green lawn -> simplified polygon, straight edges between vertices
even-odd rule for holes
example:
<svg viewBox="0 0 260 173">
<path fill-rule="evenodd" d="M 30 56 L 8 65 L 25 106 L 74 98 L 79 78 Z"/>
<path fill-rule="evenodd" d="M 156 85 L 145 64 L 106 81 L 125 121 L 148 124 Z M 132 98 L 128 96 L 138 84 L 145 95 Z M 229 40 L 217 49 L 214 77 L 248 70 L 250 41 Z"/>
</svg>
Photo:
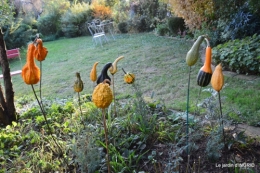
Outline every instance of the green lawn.
<svg viewBox="0 0 260 173">
<path fill-rule="evenodd" d="M 113 62 L 119 55 L 125 58 L 118 62 L 118 71 L 114 76 L 116 97 L 121 98 L 127 97 L 132 91 L 132 86 L 124 83 L 123 78 L 124 73 L 120 68 L 125 68 L 125 71 L 134 73 L 136 77 L 136 83 L 144 96 L 148 97 L 153 95 L 155 100 L 159 100 L 169 108 L 182 111 L 186 111 L 188 74 L 189 68 L 186 64 L 185 59 L 186 53 L 190 48 L 193 42 L 182 39 L 175 39 L 162 37 L 158 37 L 151 33 L 143 33 L 139 34 L 131 34 L 117 35 L 115 40 L 103 45 L 103 47 L 94 45 L 91 36 L 66 39 L 62 39 L 50 42 L 45 42 L 44 45 L 49 50 L 48 55 L 45 61 L 43 61 L 42 96 L 48 99 L 63 98 L 72 98 L 77 96 L 73 89 L 74 80 L 76 79 L 75 73 L 80 72 L 84 85 L 83 95 L 92 93 L 93 85 L 89 77 L 90 70 L 95 62 L 99 61 L 97 68 L 99 74 L 103 66 L 108 62 Z M 255 125 L 260 122 L 260 79 L 253 80 L 241 79 L 225 76 L 225 86 L 221 93 L 223 114 L 239 122 L 243 121 Z M 192 112 L 198 110 L 202 115 L 211 110 L 210 106 L 217 105 L 216 99 L 210 99 L 213 101 L 206 101 L 204 100 L 214 95 L 207 91 L 212 86 L 205 87 L 199 95 L 200 88 L 196 83 L 196 76 L 202 64 L 200 60 L 191 70 L 190 107 Z M 30 86 L 26 85 L 23 81 L 20 75 L 12 77 L 16 100 L 25 96 L 34 97 Z M 11 70 L 18 70 L 21 66 L 19 60 L 14 60 L 10 62 Z M 22 67 L 25 63 L 26 55 L 25 51 L 22 57 Z M 206 108 L 195 106 L 205 101 Z M 34 87 L 39 89 L 39 84 Z"/>
</svg>

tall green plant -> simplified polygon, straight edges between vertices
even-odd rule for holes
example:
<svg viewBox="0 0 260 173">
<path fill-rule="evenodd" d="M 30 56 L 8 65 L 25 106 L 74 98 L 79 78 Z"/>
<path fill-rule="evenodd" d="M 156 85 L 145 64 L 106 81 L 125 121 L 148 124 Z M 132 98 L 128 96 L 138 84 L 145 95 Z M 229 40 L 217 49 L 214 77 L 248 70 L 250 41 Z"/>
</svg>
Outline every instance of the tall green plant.
<svg viewBox="0 0 260 173">
<path fill-rule="evenodd" d="M 89 4 L 83 3 L 79 3 L 77 4 L 73 4 L 69 10 L 68 10 L 62 15 L 61 20 L 61 26 L 62 30 L 67 37 L 73 37 L 86 34 L 87 30 L 86 31 L 85 23 L 93 18 L 92 13 L 92 11 Z"/>
<path fill-rule="evenodd" d="M 0 27 L 1 27 L 9 23 L 13 20 L 13 12 L 14 8 L 12 3 L 9 3 L 11 2 L 7 0 L 3 0 L 2 2 L 1 0 L 0 12 L 1 10 L 0 21 Z"/>
</svg>

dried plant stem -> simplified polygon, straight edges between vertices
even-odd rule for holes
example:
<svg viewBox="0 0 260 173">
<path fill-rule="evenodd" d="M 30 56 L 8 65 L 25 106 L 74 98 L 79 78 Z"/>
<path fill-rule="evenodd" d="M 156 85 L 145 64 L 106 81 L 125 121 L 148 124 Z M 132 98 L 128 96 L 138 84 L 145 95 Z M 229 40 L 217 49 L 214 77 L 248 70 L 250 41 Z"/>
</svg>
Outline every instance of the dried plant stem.
<svg viewBox="0 0 260 173">
<path fill-rule="evenodd" d="M 190 159 L 190 155 L 188 155 L 188 160 L 187 162 L 186 173 L 190 172 L 189 171 L 189 165 Z"/>
<path fill-rule="evenodd" d="M 47 120 L 47 118 L 44 110 L 42 105 L 41 105 L 39 100 L 37 96 L 34 88 L 33 85 L 31 85 L 32 87 L 33 92 L 38 103 L 40 107 L 42 113 L 44 117 L 47 127 L 49 131 L 49 136 L 50 134 L 52 138 L 56 145 L 59 149 L 61 154 L 63 153 L 61 148 L 58 144 L 51 131 L 51 129 Z"/>
<path fill-rule="evenodd" d="M 114 107 L 115 118 L 116 116 L 117 118 L 116 104 L 115 92 L 114 81 L 114 75 L 112 75 L 112 79 L 113 93 Z"/>
<path fill-rule="evenodd" d="M 187 116 L 185 117 L 187 117 L 186 122 L 186 131 L 187 145 L 187 155 L 189 155 L 189 145 L 188 147 L 189 143 L 189 96 L 190 82 L 191 69 L 191 65 L 189 68 L 189 74 L 188 83 L 187 98 L 187 103 L 186 112 Z"/>
<path fill-rule="evenodd" d="M 192 171 L 193 172 L 195 173 L 196 169 L 196 162 L 194 160 L 193 164 Z"/>
<path fill-rule="evenodd" d="M 78 91 L 78 101 L 81 115 L 80 116 L 81 121 L 85 129 L 85 124 L 82 118 L 83 114 L 82 113 L 81 104 L 80 95 Z"/>
<path fill-rule="evenodd" d="M 106 109 L 102 109 L 103 118 L 103 122 L 105 134 L 105 139 L 106 145 L 107 155 L 106 160 L 107 158 L 107 163 L 108 173 L 110 173 L 111 172 L 110 167 L 109 152 L 108 143 L 109 145 L 108 140 L 108 135 L 106 123 L 105 110 Z"/>
<path fill-rule="evenodd" d="M 222 129 L 224 143 L 225 145 L 225 139 L 224 128 L 223 117 L 222 112 L 222 108 L 221 101 L 220 92 L 218 92 L 219 103 L 220 107 L 220 115 L 219 120 L 221 121 Z"/>
<path fill-rule="evenodd" d="M 159 168 L 159 172 L 162 173 L 163 172 L 161 166 L 161 165 L 162 164 L 158 163 Z"/>
<path fill-rule="evenodd" d="M 199 155 L 199 160 L 198 164 L 199 162 L 198 169 L 198 173 L 200 173 L 200 159 L 201 159 Z"/>
</svg>

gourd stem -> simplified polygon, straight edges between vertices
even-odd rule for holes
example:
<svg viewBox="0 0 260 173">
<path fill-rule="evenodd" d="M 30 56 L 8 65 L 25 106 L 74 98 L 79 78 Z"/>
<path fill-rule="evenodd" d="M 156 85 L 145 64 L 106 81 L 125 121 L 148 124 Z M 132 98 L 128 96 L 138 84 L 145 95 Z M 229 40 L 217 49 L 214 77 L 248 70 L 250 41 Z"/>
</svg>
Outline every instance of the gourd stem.
<svg viewBox="0 0 260 173">
<path fill-rule="evenodd" d="M 85 129 L 85 124 L 82 118 L 83 114 L 82 113 L 81 104 L 80 95 L 78 91 L 78 101 L 81 115 L 80 118 L 82 123 Z"/>
<path fill-rule="evenodd" d="M 187 155 L 189 155 L 189 145 L 188 147 L 189 143 L 189 95 L 190 81 L 191 67 L 190 65 L 189 68 L 189 74 L 188 83 L 187 98 L 187 103 L 186 112 L 187 116 L 185 117 L 187 117 L 186 122 L 186 131 L 187 145 Z"/>
<path fill-rule="evenodd" d="M 123 67 L 122 69 L 125 74 L 127 74 L 125 70 L 124 69 Z"/>
<path fill-rule="evenodd" d="M 122 68 L 123 72 L 126 74 L 127 74 L 125 70 Z M 134 78 L 130 73 L 128 74 L 133 78 Z"/>
<path fill-rule="evenodd" d="M 220 117 L 219 118 L 221 122 L 222 128 L 223 138 L 225 144 L 225 137 L 224 130 L 224 126 L 222 112 L 222 108 L 221 101 L 220 92 L 218 91 L 219 102 L 220 108 Z"/>
<path fill-rule="evenodd" d="M 38 103 L 40 107 L 42 113 L 44 117 L 47 127 L 49 131 L 49 136 L 50 134 L 52 138 L 56 145 L 59 149 L 61 153 L 63 153 L 60 146 L 59 146 L 57 142 L 53 136 L 52 131 L 51 133 L 51 129 L 47 120 L 44 109 L 43 109 L 42 105 L 41 105 L 39 100 L 37 96 L 34 88 L 32 84 L 31 84 L 33 92 Z"/>
<path fill-rule="evenodd" d="M 106 121 L 105 113 L 105 109 L 102 109 L 103 118 L 103 122 L 105 134 L 106 148 L 107 152 L 107 156 L 106 160 L 107 158 L 107 163 L 108 173 L 112 172 L 110 170 L 110 164 L 109 155 L 108 140 L 108 136 L 107 132 L 108 134 L 107 130 Z"/>
<path fill-rule="evenodd" d="M 117 117 L 116 106 L 115 92 L 114 81 L 114 75 L 112 75 L 112 79 L 113 91 L 113 95 L 114 105 L 114 109 L 115 117 Z"/>
<path fill-rule="evenodd" d="M 204 38 L 207 44 L 207 47 L 211 47 L 210 46 L 209 38 L 206 34 Z"/>
</svg>

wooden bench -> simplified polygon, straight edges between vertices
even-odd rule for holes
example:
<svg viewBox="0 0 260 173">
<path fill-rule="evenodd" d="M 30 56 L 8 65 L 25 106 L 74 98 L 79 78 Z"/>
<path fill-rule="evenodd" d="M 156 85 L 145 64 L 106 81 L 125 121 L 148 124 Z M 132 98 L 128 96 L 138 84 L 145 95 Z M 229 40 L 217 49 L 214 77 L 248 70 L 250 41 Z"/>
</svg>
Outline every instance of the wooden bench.
<svg viewBox="0 0 260 173">
<path fill-rule="evenodd" d="M 19 57 L 20 59 L 20 49 L 18 48 L 14 48 L 16 49 L 7 50 L 6 52 L 8 60 L 9 59 L 11 59 Z"/>
<path fill-rule="evenodd" d="M 10 59 L 19 58 L 21 62 L 20 54 L 20 50 L 19 48 L 15 48 L 15 49 L 8 50 L 6 51 L 7 57 L 7 59 Z M 17 71 L 10 72 L 10 74 L 11 76 L 21 74 L 22 71 L 21 70 L 17 70 Z M 3 74 L 1 74 L 0 77 L 1 80 L 3 78 Z"/>
</svg>

